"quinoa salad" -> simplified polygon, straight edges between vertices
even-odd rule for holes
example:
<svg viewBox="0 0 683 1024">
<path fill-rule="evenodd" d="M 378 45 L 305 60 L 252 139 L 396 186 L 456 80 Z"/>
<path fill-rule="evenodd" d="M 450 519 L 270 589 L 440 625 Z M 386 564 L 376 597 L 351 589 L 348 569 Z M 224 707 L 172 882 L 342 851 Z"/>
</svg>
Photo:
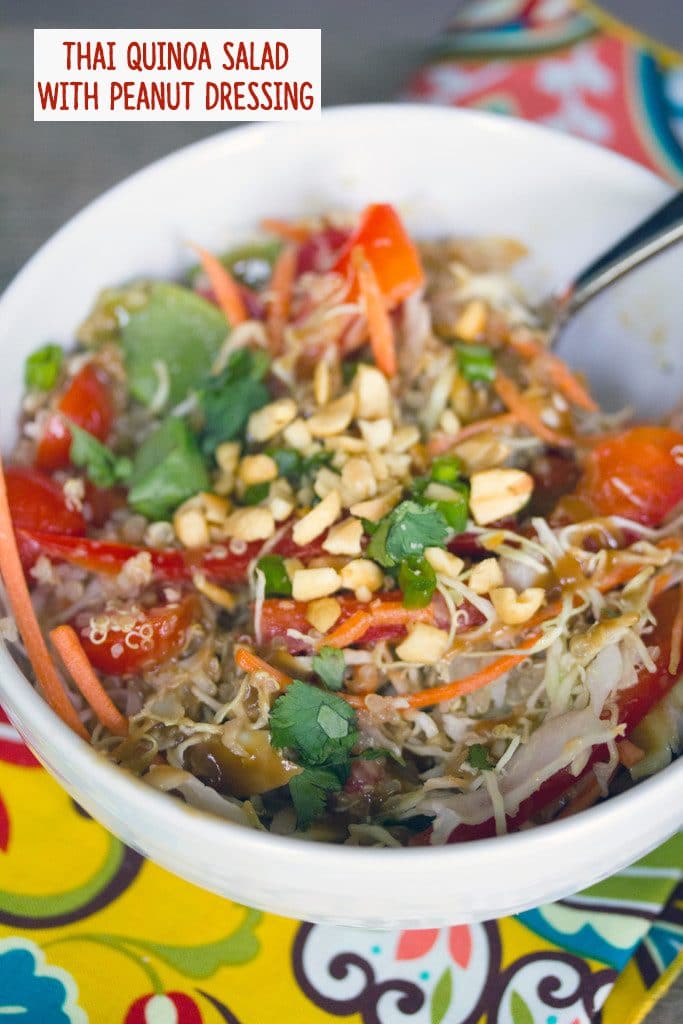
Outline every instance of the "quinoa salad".
<svg viewBox="0 0 683 1024">
<path fill-rule="evenodd" d="M 374 204 L 356 214 L 263 222 L 257 240 L 216 255 L 192 245 L 197 262 L 182 281 L 136 280 L 101 292 L 68 349 L 48 343 L 27 358 L 18 442 L 5 461 L 0 488 L 0 563 L 10 615 L 1 622 L 4 638 L 56 712 L 103 756 L 156 787 L 234 823 L 311 840 L 385 847 L 466 841 L 527 828 L 571 815 L 664 767 L 678 751 L 681 725 L 683 422 L 645 425 L 599 409 L 585 382 L 553 353 L 532 309 L 509 272 L 526 250 L 505 238 L 413 240 L 392 205 Z"/>
</svg>

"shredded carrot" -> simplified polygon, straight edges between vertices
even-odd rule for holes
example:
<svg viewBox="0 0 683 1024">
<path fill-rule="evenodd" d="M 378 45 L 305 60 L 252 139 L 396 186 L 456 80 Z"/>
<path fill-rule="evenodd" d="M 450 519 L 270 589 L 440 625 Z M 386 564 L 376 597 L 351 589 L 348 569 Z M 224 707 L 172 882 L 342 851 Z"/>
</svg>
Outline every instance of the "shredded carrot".
<svg viewBox="0 0 683 1024">
<path fill-rule="evenodd" d="M 620 763 L 626 767 L 630 768 L 641 762 L 645 756 L 644 750 L 627 738 L 624 737 L 617 740 L 616 744 Z"/>
<path fill-rule="evenodd" d="M 465 426 L 455 434 L 437 434 L 430 441 L 428 446 L 430 456 L 436 456 L 442 454 L 458 444 L 477 434 L 486 431 L 496 431 L 516 424 L 520 421 L 514 413 L 505 413 L 496 416 L 475 421 Z"/>
<path fill-rule="evenodd" d="M 350 616 L 335 629 L 324 637 L 320 644 L 340 648 L 346 647 L 362 638 L 373 623 L 373 617 L 368 611 L 358 610 Z"/>
<path fill-rule="evenodd" d="M 397 359 L 393 326 L 373 267 L 365 257 L 361 246 L 357 246 L 352 253 L 353 264 L 356 271 L 360 293 L 364 302 L 365 310 L 373 356 L 377 366 L 387 377 L 394 377 L 397 371 Z"/>
<path fill-rule="evenodd" d="M 88 739 L 88 735 L 73 706 L 48 650 L 32 605 L 18 550 L 11 517 L 1 457 L 0 458 L 0 569 L 5 585 L 8 600 L 34 671 L 49 704 L 62 720 L 83 738 Z"/>
<path fill-rule="evenodd" d="M 669 674 L 673 676 L 677 674 L 681 662 L 681 658 L 683 643 L 683 587 L 680 587 L 679 602 L 672 627 L 671 636 L 671 646 L 668 670 Z"/>
<path fill-rule="evenodd" d="M 116 707 L 102 686 L 88 658 L 74 629 L 69 625 L 62 625 L 50 631 L 50 638 L 63 663 L 80 692 L 94 712 L 102 725 L 115 735 L 123 736 L 128 733 L 128 720 Z"/>
<path fill-rule="evenodd" d="M 289 317 L 293 287 L 296 275 L 297 259 L 297 250 L 296 245 L 288 245 L 283 248 L 274 266 L 270 286 L 270 296 L 267 313 L 267 323 L 272 351 L 277 354 L 281 349 L 283 340 L 284 328 Z"/>
<path fill-rule="evenodd" d="M 553 430 L 546 425 L 539 414 L 521 393 L 514 382 L 498 369 L 492 385 L 499 397 L 511 412 L 515 414 L 519 422 L 525 426 L 533 433 L 548 444 L 554 447 L 566 447 L 575 444 L 572 439 Z"/>
<path fill-rule="evenodd" d="M 409 707 L 413 709 L 425 707 L 451 700 L 477 691 L 506 673 L 526 659 L 528 655 L 524 653 L 503 656 L 477 672 L 445 684 L 431 688 L 427 688 L 397 699 L 407 700 Z M 535 632 L 519 645 L 520 650 L 530 649 L 539 639 L 539 633 Z"/>
<path fill-rule="evenodd" d="M 558 815 L 555 820 L 561 820 L 571 816 L 592 806 L 597 802 L 601 795 L 601 789 L 594 775 L 591 780 L 575 795 Z"/>
<path fill-rule="evenodd" d="M 255 654 L 251 649 L 241 646 L 235 649 L 234 659 L 237 666 L 247 673 L 263 672 L 268 674 L 283 688 L 287 686 L 292 682 L 292 678 L 280 670 L 272 666 Z"/>
<path fill-rule="evenodd" d="M 218 302 L 230 325 L 234 327 L 248 319 L 248 312 L 237 285 L 228 269 L 214 255 L 197 245 L 190 243 L 192 249 L 196 252 Z"/>
<path fill-rule="evenodd" d="M 261 226 L 263 230 L 280 238 L 300 244 L 307 241 L 311 234 L 310 229 L 304 225 L 275 218 L 266 218 L 261 221 Z"/>
<path fill-rule="evenodd" d="M 538 358 L 553 383 L 568 401 L 588 411 L 594 412 L 599 408 L 588 391 L 562 359 L 550 352 L 541 344 L 531 339 L 517 339 L 511 338 L 510 343 L 517 353 L 527 359 Z"/>
</svg>

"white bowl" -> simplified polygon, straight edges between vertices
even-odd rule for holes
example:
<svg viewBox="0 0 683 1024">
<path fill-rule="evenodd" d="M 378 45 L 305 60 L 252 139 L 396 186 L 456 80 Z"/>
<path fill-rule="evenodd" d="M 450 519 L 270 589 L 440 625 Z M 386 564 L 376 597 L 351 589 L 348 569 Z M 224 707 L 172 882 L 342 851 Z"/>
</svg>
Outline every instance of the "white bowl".
<svg viewBox="0 0 683 1024">
<path fill-rule="evenodd" d="M 332 110 L 317 124 L 247 128 L 218 135 L 158 162 L 102 196 L 59 231 L 27 264 L 0 301 L 0 340 L 4 369 L 0 382 L 1 444 L 6 452 L 14 442 L 25 354 L 47 339 L 70 345 L 74 329 L 100 288 L 140 274 L 175 275 L 187 264 L 186 238 L 219 249 L 267 215 L 289 216 L 386 200 L 400 205 L 410 228 L 420 234 L 505 234 L 525 240 L 533 250 L 524 277 L 538 291 L 560 282 L 598 250 L 666 197 L 668 187 L 638 166 L 590 145 L 519 122 L 482 114 L 415 106 L 369 106 Z M 129 845 L 187 880 L 241 902 L 300 919 L 372 926 L 425 926 L 488 919 L 562 897 L 634 861 L 683 824 L 683 760 L 627 793 L 568 820 L 523 833 L 454 847 L 384 850 L 318 845 L 243 829 L 195 811 L 111 766 L 66 728 L 35 691 L 4 648 L 0 652 L 0 701 L 39 758 L 78 802 Z M 598 338 L 608 355 L 599 361 L 609 379 L 656 409 L 681 393 L 681 353 L 666 338 L 683 323 L 679 254 L 668 254 L 594 304 L 573 331 L 588 340 L 582 350 L 588 360 Z M 662 375 L 657 365 L 667 358 L 671 367 Z"/>
</svg>

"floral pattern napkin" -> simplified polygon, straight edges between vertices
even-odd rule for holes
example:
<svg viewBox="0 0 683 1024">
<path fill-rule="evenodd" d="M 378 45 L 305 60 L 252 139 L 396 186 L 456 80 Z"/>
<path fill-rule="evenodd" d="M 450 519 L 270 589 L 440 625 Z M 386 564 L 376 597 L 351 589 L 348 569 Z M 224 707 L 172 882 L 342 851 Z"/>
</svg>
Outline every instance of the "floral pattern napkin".
<svg viewBox="0 0 683 1024">
<path fill-rule="evenodd" d="M 359 1024 L 638 1024 L 683 967 L 683 832 L 631 868 L 568 899 L 513 917 L 481 924 L 398 932 L 375 932 L 294 922 L 245 908 L 199 890 L 140 857 L 88 817 L 43 770 L 0 711 L 0 1021 L 9 1024 L 313 1024 L 342 1020 Z M 564 0 L 476 0 L 460 6 L 458 17 L 439 41 L 433 61 L 414 75 L 405 98 L 479 107 L 533 119 L 621 151 L 683 186 L 683 62 L 636 41 L 590 9 Z"/>
</svg>

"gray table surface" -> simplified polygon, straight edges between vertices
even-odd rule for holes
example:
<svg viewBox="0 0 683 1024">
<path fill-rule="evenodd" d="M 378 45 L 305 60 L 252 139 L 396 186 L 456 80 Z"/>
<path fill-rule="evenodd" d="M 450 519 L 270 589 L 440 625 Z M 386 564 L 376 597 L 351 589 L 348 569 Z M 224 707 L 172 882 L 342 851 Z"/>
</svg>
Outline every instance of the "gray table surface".
<svg viewBox="0 0 683 1024">
<path fill-rule="evenodd" d="M 426 52 L 433 37 L 458 7 L 458 0 L 344 0 L 343 4 L 332 0 L 254 0 L 247 6 L 230 0 L 192 0 L 165 0 L 164 6 L 144 5 L 137 0 L 121 0 L 114 6 L 99 0 L 5 0 L 0 13 L 0 221 L 3 242 L 0 248 L 0 288 L 4 286 L 35 249 L 70 216 L 106 188 L 156 158 L 219 129 L 222 125 L 183 124 L 34 124 L 32 118 L 32 27 L 264 27 L 321 27 L 323 31 L 323 102 L 329 104 L 391 99 Z M 648 1024 L 679 1024 L 683 1019 L 683 981 L 678 981 L 648 1019 Z M 650 31 L 671 23 L 671 11 L 680 12 L 681 0 L 664 0 L 648 6 Z"/>
</svg>

